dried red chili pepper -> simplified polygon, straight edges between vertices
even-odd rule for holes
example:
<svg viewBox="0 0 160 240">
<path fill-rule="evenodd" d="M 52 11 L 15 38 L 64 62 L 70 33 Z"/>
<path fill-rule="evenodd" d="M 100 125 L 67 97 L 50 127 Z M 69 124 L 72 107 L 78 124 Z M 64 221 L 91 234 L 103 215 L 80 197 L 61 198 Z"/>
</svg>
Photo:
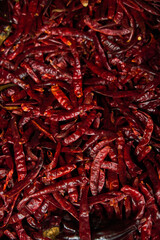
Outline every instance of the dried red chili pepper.
<svg viewBox="0 0 160 240">
<path fill-rule="evenodd" d="M 126 164 L 126 165 L 128 168 L 128 170 L 133 177 L 135 177 L 138 175 L 136 174 L 141 174 L 142 172 L 142 170 L 137 166 L 136 165 L 132 160 L 130 154 L 130 147 L 127 145 L 125 145 L 124 148 L 124 160 Z"/>
<path fill-rule="evenodd" d="M 15 234 L 14 234 L 8 230 L 5 230 L 4 233 L 7 237 L 11 239 L 16 240 L 16 238 Z"/>
<path fill-rule="evenodd" d="M 12 197 L 21 191 L 28 185 L 30 184 L 30 182 L 34 180 L 40 171 L 42 167 L 43 163 L 43 157 L 41 157 L 40 162 L 39 160 L 38 165 L 33 172 L 30 172 L 23 180 L 22 179 L 20 183 L 18 182 L 11 190 L 7 192 L 6 197 L 10 197 L 8 198 Z"/>
<path fill-rule="evenodd" d="M 106 28 L 103 29 L 99 27 L 99 26 L 96 21 L 94 21 L 89 18 L 89 16 L 85 16 L 85 24 L 89 27 L 95 31 L 102 33 L 106 35 L 117 36 L 125 35 L 130 33 L 130 30 L 128 29 L 124 29 L 126 28 L 118 30 L 114 30 Z"/>
<path fill-rule="evenodd" d="M 160 181 L 158 177 L 158 175 L 154 169 L 152 165 L 148 160 L 147 162 L 146 160 L 145 165 L 147 169 L 148 175 L 153 185 L 153 189 L 155 192 L 155 197 L 157 200 L 158 206 L 160 203 L 160 198 L 159 191 Z"/>
<path fill-rule="evenodd" d="M 158 10 L 151 5 L 147 4 L 149 3 L 138 1 L 140 0 L 135 0 L 136 3 L 141 7 L 147 11 L 153 14 L 158 15 L 160 14 Z"/>
<path fill-rule="evenodd" d="M 89 200 L 89 205 L 91 206 L 96 204 L 99 203 L 105 204 L 108 201 L 113 200 L 114 202 L 114 199 L 118 201 L 119 201 L 123 200 L 126 195 L 121 192 L 115 191 L 117 192 L 112 191 L 112 193 L 110 192 L 111 193 L 106 193 L 95 196 L 89 197 L 88 202 Z"/>
<path fill-rule="evenodd" d="M 138 145 L 135 150 L 137 155 L 141 153 L 146 145 L 149 143 L 153 130 L 153 122 L 150 116 L 149 116 L 145 114 L 144 115 L 148 117 L 148 122 L 147 120 L 146 128 L 143 135 L 142 139 L 140 139 L 140 141 Z"/>
<path fill-rule="evenodd" d="M 20 143 L 20 139 L 18 130 L 16 121 L 15 117 L 12 117 L 11 124 L 12 131 L 14 142 L 14 155 L 15 161 L 18 177 L 18 181 L 20 181 L 24 179 L 27 174 L 26 164 L 25 159 L 25 153 L 24 155 L 23 147 Z"/>
<path fill-rule="evenodd" d="M 34 120 L 31 121 L 35 127 L 37 127 L 41 132 L 42 130 L 42 134 L 43 133 L 50 139 L 55 142 L 55 140 L 53 136 L 51 135 L 53 134 L 51 134 L 42 127 Z"/>
<path fill-rule="evenodd" d="M 45 116 L 52 117 L 50 118 L 55 120 L 53 121 L 63 121 L 72 119 L 77 117 L 81 113 L 92 110 L 93 109 L 97 109 L 101 110 L 102 108 L 97 106 L 91 105 L 86 105 L 88 104 L 84 105 L 83 105 L 76 108 L 67 112 L 63 112 L 61 111 L 57 113 L 53 110 L 48 110 L 48 111 L 46 110 L 44 114 Z"/>
<path fill-rule="evenodd" d="M 115 140 L 117 138 L 112 137 L 114 138 L 111 137 L 111 139 L 108 139 L 101 141 L 95 145 L 92 149 L 90 153 L 90 154 L 93 158 L 101 148 L 102 149 L 105 145 L 107 145 L 111 142 Z"/>
<path fill-rule="evenodd" d="M 109 152 L 110 148 L 109 146 L 105 146 L 107 147 L 102 148 L 96 156 L 92 164 L 91 168 L 90 183 L 90 187 L 92 194 L 93 195 L 97 195 L 99 174 L 101 165 L 103 161 Z"/>
<path fill-rule="evenodd" d="M 126 171 L 127 173 L 126 168 L 124 162 L 124 149 L 125 141 L 123 136 L 121 132 L 120 131 L 119 136 L 117 140 L 118 156 L 118 161 L 119 177 L 120 181 L 122 185 L 126 185 L 127 181 L 126 176 Z"/>
<path fill-rule="evenodd" d="M 159 181 L 160 169 L 159 165 L 160 137 L 159 130 L 160 116 L 159 111 L 160 103 L 159 76 L 160 66 L 159 29 L 160 6 L 158 0 L 102 0 L 80 0 L 71 1 L 31 0 L 19 1 L 1 0 L 0 5 L 0 152 L 0 225 L 2 229 L 0 233 L 0 238 L 21 239 L 47 239 L 55 227 L 62 230 L 57 239 L 87 239 L 104 238 L 147 239 L 159 239 L 160 214 L 158 209 L 159 203 Z M 113 222 L 117 219 L 119 224 L 133 219 L 134 223 L 126 226 L 120 232 L 114 226 L 114 234 L 108 235 L 108 222 Z M 95 233 L 105 224 L 105 230 Z M 74 222 L 75 217 L 78 221 Z M 51 238 L 55 237 L 54 233 Z"/>
<path fill-rule="evenodd" d="M 16 229 L 17 234 L 20 240 L 21 238 L 22 240 L 22 238 L 27 240 L 31 240 L 31 237 L 28 236 L 23 227 L 21 221 L 17 222 L 19 223 L 16 223 L 15 229 Z"/>
<path fill-rule="evenodd" d="M 62 167 L 56 169 L 48 172 L 46 173 L 46 177 L 44 177 L 44 181 L 47 182 L 47 181 L 51 181 L 60 177 L 64 176 L 64 175 L 69 173 L 75 169 L 76 167 L 76 165 L 74 164 L 70 164 L 66 165 Z"/>
<path fill-rule="evenodd" d="M 118 164 L 113 162 L 108 161 L 104 161 L 101 166 L 101 168 L 107 169 L 112 171 L 118 173 Z"/>
<path fill-rule="evenodd" d="M 94 120 L 95 118 L 95 111 L 94 111 L 90 112 L 90 113 L 87 118 L 86 121 L 79 123 L 79 126 L 78 126 L 76 131 L 69 136 L 64 139 L 63 142 L 64 145 L 68 145 L 74 142 L 80 138 L 90 126 Z"/>
<path fill-rule="evenodd" d="M 56 192 L 54 192 L 53 195 L 54 197 L 57 201 L 58 202 L 60 203 L 63 209 L 67 211 L 75 218 L 79 221 L 79 217 L 77 212 L 74 206 L 68 201 L 63 197 L 62 197 L 60 193 Z"/>
<path fill-rule="evenodd" d="M 59 85 L 55 86 L 57 85 L 51 87 L 51 89 L 52 94 L 53 94 L 58 101 L 65 109 L 69 110 L 73 109 L 72 108 L 71 104 L 69 100 L 58 86 Z"/>
<path fill-rule="evenodd" d="M 28 74 L 36 83 L 40 83 L 40 80 L 39 79 L 32 69 L 28 63 L 23 62 L 21 65 L 21 67 L 22 67 L 26 70 Z"/>
<path fill-rule="evenodd" d="M 29 199 L 43 195 L 56 191 L 63 189 L 61 190 L 67 190 L 68 187 L 71 187 L 80 185 L 84 182 L 88 181 L 88 179 L 83 177 L 74 177 L 74 178 L 63 180 L 62 180 L 56 184 L 56 183 L 52 185 L 50 185 L 47 187 L 46 187 L 38 192 L 31 195 L 25 198 L 19 203 L 17 207 L 19 208 L 17 209 L 21 209 L 22 207 Z"/>
<path fill-rule="evenodd" d="M 56 149 L 55 155 L 54 155 L 53 159 L 52 159 L 50 164 L 48 165 L 47 166 L 46 171 L 50 171 L 51 170 L 57 166 L 58 159 L 60 154 L 61 146 L 60 142 L 58 142 Z"/>
<path fill-rule="evenodd" d="M 79 98 L 83 96 L 82 87 L 82 79 L 81 66 L 78 52 L 76 48 L 75 43 L 72 43 L 71 46 L 73 57 L 74 55 L 75 63 L 73 77 L 73 82 L 72 82 L 74 90 L 75 95 Z"/>
<path fill-rule="evenodd" d="M 148 206 L 148 211 L 149 211 L 152 217 L 153 222 L 157 222 L 158 221 L 159 223 L 159 213 L 160 215 L 158 208 L 158 206 L 156 204 L 155 199 L 151 193 L 149 191 L 146 186 L 142 183 L 140 183 L 140 188 L 142 193 L 143 193 L 146 203 L 147 208 Z"/>
<path fill-rule="evenodd" d="M 86 185 L 82 187 L 82 192 L 80 208 L 79 225 L 79 234 L 81 239 L 83 240 L 87 239 L 91 239 L 90 225 L 89 220 L 89 211 L 88 200 L 88 196 L 87 198 L 88 194 L 89 186 Z"/>
<path fill-rule="evenodd" d="M 121 191 L 130 196 L 135 202 L 136 203 L 138 212 L 136 216 L 136 219 L 141 219 L 142 215 L 143 216 L 145 208 L 145 200 L 142 194 L 138 192 L 138 191 L 131 187 L 126 185 L 126 186 L 121 189 Z"/>
<path fill-rule="evenodd" d="M 141 230 L 141 239 L 145 239 L 148 238 L 148 240 L 151 236 L 152 226 L 151 215 L 149 215 L 146 219 L 145 223 L 143 223 Z"/>
<path fill-rule="evenodd" d="M 103 79 L 108 80 L 106 81 L 111 81 L 111 82 L 116 80 L 116 77 L 112 72 L 108 71 L 105 70 L 93 64 L 93 63 L 86 60 L 85 61 L 89 69 L 94 73 L 98 75 Z"/>
</svg>

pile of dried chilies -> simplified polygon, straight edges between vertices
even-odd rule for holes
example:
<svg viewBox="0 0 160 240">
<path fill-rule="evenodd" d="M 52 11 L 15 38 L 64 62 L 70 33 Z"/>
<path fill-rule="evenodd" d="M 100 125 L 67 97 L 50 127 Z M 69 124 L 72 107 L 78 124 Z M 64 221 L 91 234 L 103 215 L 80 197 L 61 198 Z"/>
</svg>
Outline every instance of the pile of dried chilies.
<svg viewBox="0 0 160 240">
<path fill-rule="evenodd" d="M 3 1 L 3 8 L 0 12 L 0 150 L 0 239 L 33 239 L 37 240 L 46 239 L 79 239 L 83 240 L 96 239 L 101 235 L 106 239 L 110 239 L 145 240 L 150 239 L 159 240 L 160 231 L 160 128 L 160 0 L 154 0 L 15 0 Z M 118 222 L 115 227 L 113 221 Z M 117 228 L 122 224 L 122 229 Z"/>
</svg>

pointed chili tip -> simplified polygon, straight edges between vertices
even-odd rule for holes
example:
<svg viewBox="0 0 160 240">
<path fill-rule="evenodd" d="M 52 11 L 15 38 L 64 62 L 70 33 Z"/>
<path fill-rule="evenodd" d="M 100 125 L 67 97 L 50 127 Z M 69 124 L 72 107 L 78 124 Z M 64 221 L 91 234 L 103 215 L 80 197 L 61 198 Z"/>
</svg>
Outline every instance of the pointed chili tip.
<svg viewBox="0 0 160 240">
<path fill-rule="evenodd" d="M 76 163 L 75 165 L 74 163 L 73 166 L 76 170 L 77 166 Z"/>
<path fill-rule="evenodd" d="M 81 0 L 81 4 L 85 7 L 87 7 L 89 2 L 88 0 Z"/>
<path fill-rule="evenodd" d="M 70 46 L 73 44 L 69 41 L 67 41 L 67 45 Z"/>
<path fill-rule="evenodd" d="M 71 46 L 72 44 L 72 42 L 67 39 L 64 40 L 66 41 L 63 41 L 66 45 Z"/>
<path fill-rule="evenodd" d="M 44 90 L 43 88 L 35 88 L 35 90 L 41 92 L 41 93 L 45 91 Z"/>
<path fill-rule="evenodd" d="M 24 106 L 26 105 L 22 103 L 21 106 L 22 110 L 26 112 L 28 111 L 28 107 L 26 106 Z"/>
<path fill-rule="evenodd" d="M 84 94 L 81 94 L 77 95 L 77 98 L 81 98 L 83 95 Z"/>
</svg>

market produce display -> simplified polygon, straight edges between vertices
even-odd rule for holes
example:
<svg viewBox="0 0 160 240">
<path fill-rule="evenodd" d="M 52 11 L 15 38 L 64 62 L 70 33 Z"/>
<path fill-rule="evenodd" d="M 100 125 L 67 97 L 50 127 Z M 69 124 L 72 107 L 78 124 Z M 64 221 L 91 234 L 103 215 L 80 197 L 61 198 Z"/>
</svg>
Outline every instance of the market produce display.
<svg viewBox="0 0 160 240">
<path fill-rule="evenodd" d="M 93 239 L 150 240 L 160 240 L 160 79 L 160 0 L 154 0 L 5 0 L 0 2 L 0 239 L 40 240 L 59 239 L 89 240 Z"/>
</svg>

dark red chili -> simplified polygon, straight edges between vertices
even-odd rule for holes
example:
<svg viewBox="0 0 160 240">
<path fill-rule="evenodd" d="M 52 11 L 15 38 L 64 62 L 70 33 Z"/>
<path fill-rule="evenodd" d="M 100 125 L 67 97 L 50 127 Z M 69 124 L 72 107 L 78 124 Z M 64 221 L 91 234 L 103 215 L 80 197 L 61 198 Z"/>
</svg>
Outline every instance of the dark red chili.
<svg viewBox="0 0 160 240">
<path fill-rule="evenodd" d="M 55 0 L 26 0 L 22 1 L 0 0 L 0 7 L 0 229 L 0 239 L 31 239 L 35 240 L 64 239 L 80 239 L 84 240 L 93 239 L 145 239 L 159 239 L 160 214 L 159 210 L 160 200 L 160 72 L 160 7 L 159 0 Z"/>
</svg>

